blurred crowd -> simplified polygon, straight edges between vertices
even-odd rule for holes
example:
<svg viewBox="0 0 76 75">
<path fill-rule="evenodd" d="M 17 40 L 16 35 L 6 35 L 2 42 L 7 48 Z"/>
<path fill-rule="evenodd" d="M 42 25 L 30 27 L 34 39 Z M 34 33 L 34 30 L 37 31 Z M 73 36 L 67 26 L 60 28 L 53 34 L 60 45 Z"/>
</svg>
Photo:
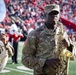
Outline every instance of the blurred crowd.
<svg viewBox="0 0 76 75">
<path fill-rule="evenodd" d="M 0 26 L 5 27 L 7 32 L 9 32 L 10 27 L 13 23 L 14 24 L 18 27 L 19 31 L 21 31 L 25 38 L 26 36 L 27 38 L 27 33 L 28 35 L 30 31 L 37 28 L 42 25 L 43 25 L 43 24 L 45 21 L 45 19 L 44 6 L 46 6 L 46 4 L 50 4 L 55 3 L 60 5 L 61 9 L 61 11 L 60 16 L 76 24 L 76 0 L 4 0 L 6 5 L 6 9 L 7 11 L 5 19 L 2 21 Z M 69 29 L 69 31 L 66 27 L 67 32 L 71 34 L 72 32 L 73 34 L 73 30 Z"/>
</svg>

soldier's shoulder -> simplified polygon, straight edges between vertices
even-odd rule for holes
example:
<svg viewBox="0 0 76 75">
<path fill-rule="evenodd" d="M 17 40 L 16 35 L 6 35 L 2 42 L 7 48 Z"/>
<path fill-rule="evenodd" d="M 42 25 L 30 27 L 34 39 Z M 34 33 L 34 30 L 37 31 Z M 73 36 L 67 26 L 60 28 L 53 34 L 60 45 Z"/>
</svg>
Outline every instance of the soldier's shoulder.
<svg viewBox="0 0 76 75">
<path fill-rule="evenodd" d="M 59 25 L 63 25 L 63 23 L 59 21 L 58 23 Z"/>
<path fill-rule="evenodd" d="M 62 22 L 58 22 L 58 25 L 61 26 L 59 27 L 64 29 L 65 27 L 63 23 Z"/>
<path fill-rule="evenodd" d="M 43 25 L 41 26 L 34 31 L 39 32 L 40 32 L 44 30 L 45 29 L 45 25 Z"/>
<path fill-rule="evenodd" d="M 44 30 L 44 26 L 40 26 L 39 28 L 33 30 L 28 34 L 31 35 L 36 35 L 40 33 L 40 32 Z"/>
</svg>

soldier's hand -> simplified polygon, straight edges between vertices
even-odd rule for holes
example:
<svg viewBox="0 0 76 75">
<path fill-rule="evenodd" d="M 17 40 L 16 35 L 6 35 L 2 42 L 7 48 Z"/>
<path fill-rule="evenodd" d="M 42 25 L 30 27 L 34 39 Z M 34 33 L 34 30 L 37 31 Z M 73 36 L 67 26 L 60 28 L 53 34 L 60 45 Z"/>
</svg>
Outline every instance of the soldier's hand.
<svg viewBox="0 0 76 75">
<path fill-rule="evenodd" d="M 54 59 L 50 59 L 46 60 L 44 67 L 45 66 L 49 66 L 50 68 L 50 66 L 55 69 L 58 68 L 59 64 L 60 66 L 60 60 L 57 58 L 52 58 Z"/>
<path fill-rule="evenodd" d="M 62 41 L 63 46 L 68 47 L 68 43 L 64 38 Z"/>
</svg>

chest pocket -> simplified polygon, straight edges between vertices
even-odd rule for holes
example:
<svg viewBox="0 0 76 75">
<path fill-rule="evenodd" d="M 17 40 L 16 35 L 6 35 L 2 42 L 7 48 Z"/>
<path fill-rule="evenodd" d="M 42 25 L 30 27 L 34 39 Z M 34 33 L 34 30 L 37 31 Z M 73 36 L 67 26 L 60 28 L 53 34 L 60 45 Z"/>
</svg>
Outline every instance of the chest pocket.
<svg viewBox="0 0 76 75">
<path fill-rule="evenodd" d="M 44 51 L 42 50 L 50 51 L 54 49 L 55 45 L 55 39 L 53 35 L 52 36 L 50 35 L 48 36 L 44 36 L 40 38 L 39 39 L 39 45 L 38 43 L 39 50 Z"/>
</svg>

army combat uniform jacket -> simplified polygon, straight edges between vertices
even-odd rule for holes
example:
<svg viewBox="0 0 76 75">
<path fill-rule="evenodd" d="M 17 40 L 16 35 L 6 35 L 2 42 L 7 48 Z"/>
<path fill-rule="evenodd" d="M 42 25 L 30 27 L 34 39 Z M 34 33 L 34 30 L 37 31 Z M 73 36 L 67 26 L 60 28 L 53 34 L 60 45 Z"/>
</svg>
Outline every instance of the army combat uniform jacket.
<svg viewBox="0 0 76 75">
<path fill-rule="evenodd" d="M 12 57 L 14 53 L 14 49 L 13 48 L 10 44 L 10 43 L 7 42 L 6 44 L 2 43 L 4 42 L 0 40 L 0 71 L 2 71 L 5 67 L 8 61 L 8 57 Z"/>
<path fill-rule="evenodd" d="M 70 45 L 70 40 L 68 40 L 68 36 L 66 36 L 62 23 L 59 23 L 57 27 L 56 26 L 55 30 L 48 29 L 45 24 L 39 28 L 31 32 L 28 36 L 27 40 L 25 41 L 26 43 L 24 46 L 22 53 L 22 63 L 27 67 L 31 69 L 34 69 L 34 75 L 44 75 L 43 71 L 42 70 L 46 60 L 49 59 L 53 58 L 57 58 L 60 52 L 59 50 L 58 52 L 57 46 L 58 40 L 57 39 L 58 35 L 60 35 L 62 31 L 63 36 L 62 34 L 62 38 L 66 38 L 68 44 Z"/>
</svg>

